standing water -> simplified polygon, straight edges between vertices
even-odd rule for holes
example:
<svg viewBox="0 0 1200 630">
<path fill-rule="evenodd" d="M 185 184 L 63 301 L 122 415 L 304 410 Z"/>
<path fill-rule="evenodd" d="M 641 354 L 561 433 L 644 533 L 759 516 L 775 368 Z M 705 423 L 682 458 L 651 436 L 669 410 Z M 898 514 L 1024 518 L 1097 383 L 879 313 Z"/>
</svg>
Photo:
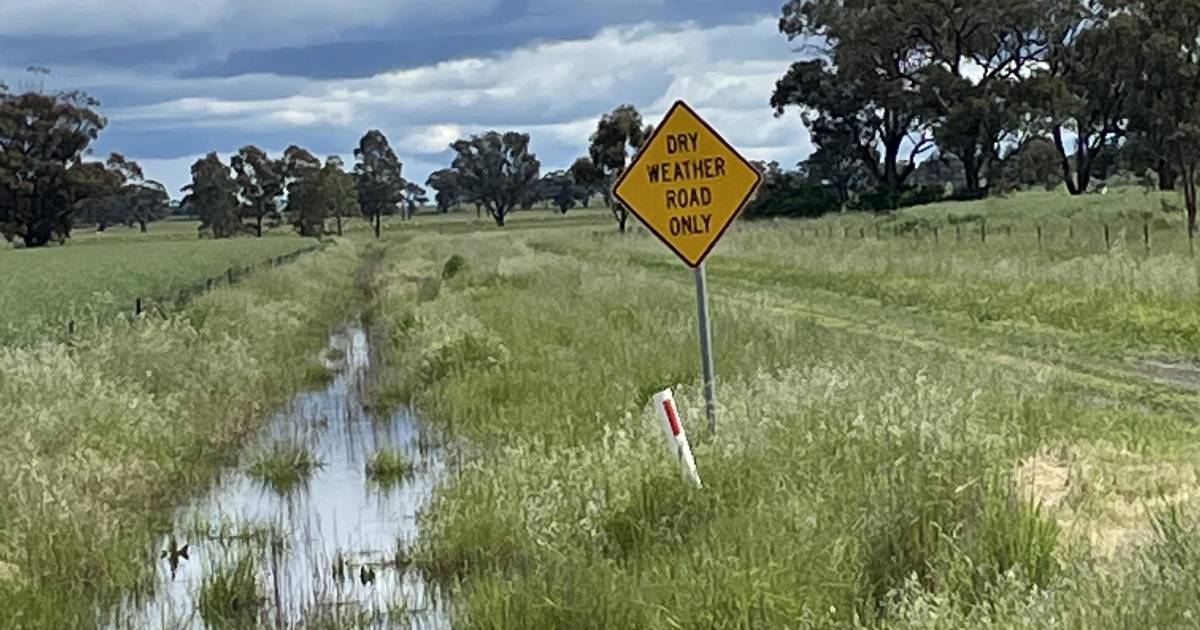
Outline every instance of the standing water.
<svg viewBox="0 0 1200 630">
<path fill-rule="evenodd" d="M 403 550 L 419 536 L 416 516 L 428 501 L 445 465 L 443 455 L 407 409 L 379 419 L 365 412 L 364 395 L 371 385 L 373 358 L 367 334 L 358 327 L 333 335 L 324 361 L 337 375 L 325 389 L 298 394 L 270 421 L 253 445 L 243 453 L 241 465 L 223 475 L 213 490 L 175 513 L 173 534 L 160 540 L 155 583 L 147 595 L 129 595 L 110 622 L 112 628 L 194 628 L 254 625 L 283 628 L 307 626 L 449 628 L 449 616 L 436 589 L 403 562 Z M 305 445 L 319 463 L 311 477 L 285 489 L 248 473 L 248 467 L 277 444 Z M 411 471 L 392 483 L 371 479 L 366 471 L 371 456 L 382 450 L 398 453 L 412 465 Z"/>
</svg>

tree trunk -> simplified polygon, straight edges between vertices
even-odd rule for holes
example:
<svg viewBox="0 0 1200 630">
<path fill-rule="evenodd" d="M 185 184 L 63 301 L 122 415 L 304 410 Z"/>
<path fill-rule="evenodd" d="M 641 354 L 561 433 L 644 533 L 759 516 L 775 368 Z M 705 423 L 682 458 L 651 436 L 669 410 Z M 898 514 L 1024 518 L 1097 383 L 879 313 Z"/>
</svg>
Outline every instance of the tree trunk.
<svg viewBox="0 0 1200 630">
<path fill-rule="evenodd" d="M 1187 218 L 1187 226 L 1189 238 L 1193 237 L 1196 233 L 1197 205 L 1197 192 L 1195 176 L 1195 166 L 1187 163 L 1182 169 L 1182 182 Z"/>
<path fill-rule="evenodd" d="M 477 213 L 477 218 L 481 218 L 482 208 L 481 204 L 476 203 L 475 205 Z"/>
<path fill-rule="evenodd" d="M 964 148 L 959 156 L 963 166 L 966 190 L 971 193 L 977 193 L 981 188 L 979 175 L 980 171 L 980 164 L 973 145 Z"/>
<path fill-rule="evenodd" d="M 619 212 L 617 214 L 618 227 L 619 233 L 624 234 L 627 230 L 627 224 L 629 216 L 629 212 L 621 203 Z"/>
<path fill-rule="evenodd" d="M 1071 196 L 1078 195 L 1083 192 L 1076 184 L 1075 179 L 1072 173 L 1069 157 L 1066 152 L 1060 127 L 1055 127 L 1053 134 L 1053 141 L 1060 158 L 1064 181 Z"/>
<path fill-rule="evenodd" d="M 505 225 L 507 210 L 502 208 L 499 208 L 495 211 L 491 213 L 496 223 L 497 227 L 504 227 Z"/>
<path fill-rule="evenodd" d="M 900 180 L 898 168 L 898 158 L 900 146 L 900 141 L 890 141 L 885 145 L 884 168 L 884 183 L 888 191 L 892 194 L 892 198 L 896 197 L 900 190 L 902 183 Z"/>
<path fill-rule="evenodd" d="M 342 218 L 339 212 L 336 216 L 336 224 L 337 234 L 340 238 L 343 235 Z"/>
<path fill-rule="evenodd" d="M 261 238 L 263 234 L 263 216 L 259 215 L 257 218 L 256 227 L 257 237 Z"/>
<path fill-rule="evenodd" d="M 1175 184 L 1177 175 L 1173 167 L 1169 161 L 1161 159 L 1155 169 L 1159 177 L 1159 188 L 1163 191 L 1171 191 L 1175 190 Z"/>
<path fill-rule="evenodd" d="M 1078 194 L 1082 194 L 1087 192 L 1089 188 L 1094 160 L 1092 153 L 1087 148 L 1086 144 L 1081 144 L 1076 153 L 1076 173 Z"/>
<path fill-rule="evenodd" d="M 140 232 L 145 233 L 149 232 L 148 231 L 147 221 L 143 220 L 138 221 L 140 229 Z"/>
<path fill-rule="evenodd" d="M 374 213 L 374 230 L 375 238 L 377 239 L 381 238 L 381 217 L 382 213 L 378 211 Z"/>
</svg>

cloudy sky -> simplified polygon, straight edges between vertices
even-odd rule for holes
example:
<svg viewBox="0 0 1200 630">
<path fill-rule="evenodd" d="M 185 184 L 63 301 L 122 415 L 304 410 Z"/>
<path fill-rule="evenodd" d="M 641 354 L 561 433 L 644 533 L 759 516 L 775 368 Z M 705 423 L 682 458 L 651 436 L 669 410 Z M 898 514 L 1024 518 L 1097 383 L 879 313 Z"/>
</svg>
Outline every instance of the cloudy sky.
<svg viewBox="0 0 1200 630">
<path fill-rule="evenodd" d="M 294 143 L 321 155 L 350 154 L 366 129 L 382 129 L 405 164 L 405 177 L 423 182 L 429 172 L 450 163 L 448 144 L 459 137 L 489 129 L 527 131 L 544 169 L 563 168 L 584 152 L 597 117 L 622 103 L 634 104 L 654 123 L 675 99 L 685 98 L 749 157 L 792 164 L 811 151 L 808 137 L 796 113 L 776 120 L 768 104 L 773 85 L 799 53 L 775 27 L 782 0 L 195 0 L 0 0 L 0 78 L 16 89 L 36 84 L 41 79 L 24 71 L 30 64 L 52 68 L 43 89 L 83 88 L 101 100 L 110 124 L 95 147 L 97 154 L 119 151 L 142 162 L 148 176 L 163 181 L 174 194 L 189 180 L 189 164 L 209 150 L 227 154 L 248 143 L 275 153 Z"/>
</svg>

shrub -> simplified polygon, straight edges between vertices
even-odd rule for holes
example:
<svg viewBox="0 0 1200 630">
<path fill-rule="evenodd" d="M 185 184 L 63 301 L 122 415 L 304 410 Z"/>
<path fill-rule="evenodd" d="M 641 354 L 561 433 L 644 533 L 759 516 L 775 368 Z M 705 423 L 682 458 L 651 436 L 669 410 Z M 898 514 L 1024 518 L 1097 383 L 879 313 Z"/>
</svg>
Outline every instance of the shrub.
<svg viewBox="0 0 1200 630">
<path fill-rule="evenodd" d="M 467 269 L 467 262 L 462 256 L 455 254 L 450 257 L 444 264 L 442 274 L 442 278 L 448 280 L 453 278 Z"/>
<path fill-rule="evenodd" d="M 817 217 L 840 210 L 841 204 L 836 195 L 826 187 L 816 184 L 808 183 L 796 173 L 786 173 L 764 183 L 757 197 L 746 207 L 744 214 L 747 218 L 800 217 Z"/>
</svg>

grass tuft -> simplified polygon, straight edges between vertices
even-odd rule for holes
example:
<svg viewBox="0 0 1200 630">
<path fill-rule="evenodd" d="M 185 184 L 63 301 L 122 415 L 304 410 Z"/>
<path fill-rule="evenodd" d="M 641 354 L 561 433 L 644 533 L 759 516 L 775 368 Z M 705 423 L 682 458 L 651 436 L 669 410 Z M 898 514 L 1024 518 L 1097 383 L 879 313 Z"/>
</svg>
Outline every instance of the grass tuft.
<svg viewBox="0 0 1200 630">
<path fill-rule="evenodd" d="M 216 629 L 236 629 L 256 627 L 264 601 L 256 577 L 257 568 L 254 560 L 249 556 L 242 556 L 234 564 L 221 566 L 212 574 L 205 577 L 200 589 L 198 601 L 198 610 L 205 623 L 210 627 Z"/>
<path fill-rule="evenodd" d="M 383 486 L 389 486 L 399 483 L 413 471 L 413 464 L 401 453 L 392 449 L 381 449 L 372 454 L 366 466 L 366 473 L 369 479 Z"/>
<path fill-rule="evenodd" d="M 322 387 L 329 384 L 334 378 L 335 372 L 327 367 L 315 362 L 306 364 L 302 382 L 306 388 L 315 388 Z"/>
<path fill-rule="evenodd" d="M 315 456 L 307 445 L 294 442 L 277 441 L 273 444 L 270 450 L 263 453 L 250 465 L 248 472 L 267 486 L 281 493 L 289 492 L 308 481 L 317 470 L 323 468 L 324 463 Z"/>
</svg>

